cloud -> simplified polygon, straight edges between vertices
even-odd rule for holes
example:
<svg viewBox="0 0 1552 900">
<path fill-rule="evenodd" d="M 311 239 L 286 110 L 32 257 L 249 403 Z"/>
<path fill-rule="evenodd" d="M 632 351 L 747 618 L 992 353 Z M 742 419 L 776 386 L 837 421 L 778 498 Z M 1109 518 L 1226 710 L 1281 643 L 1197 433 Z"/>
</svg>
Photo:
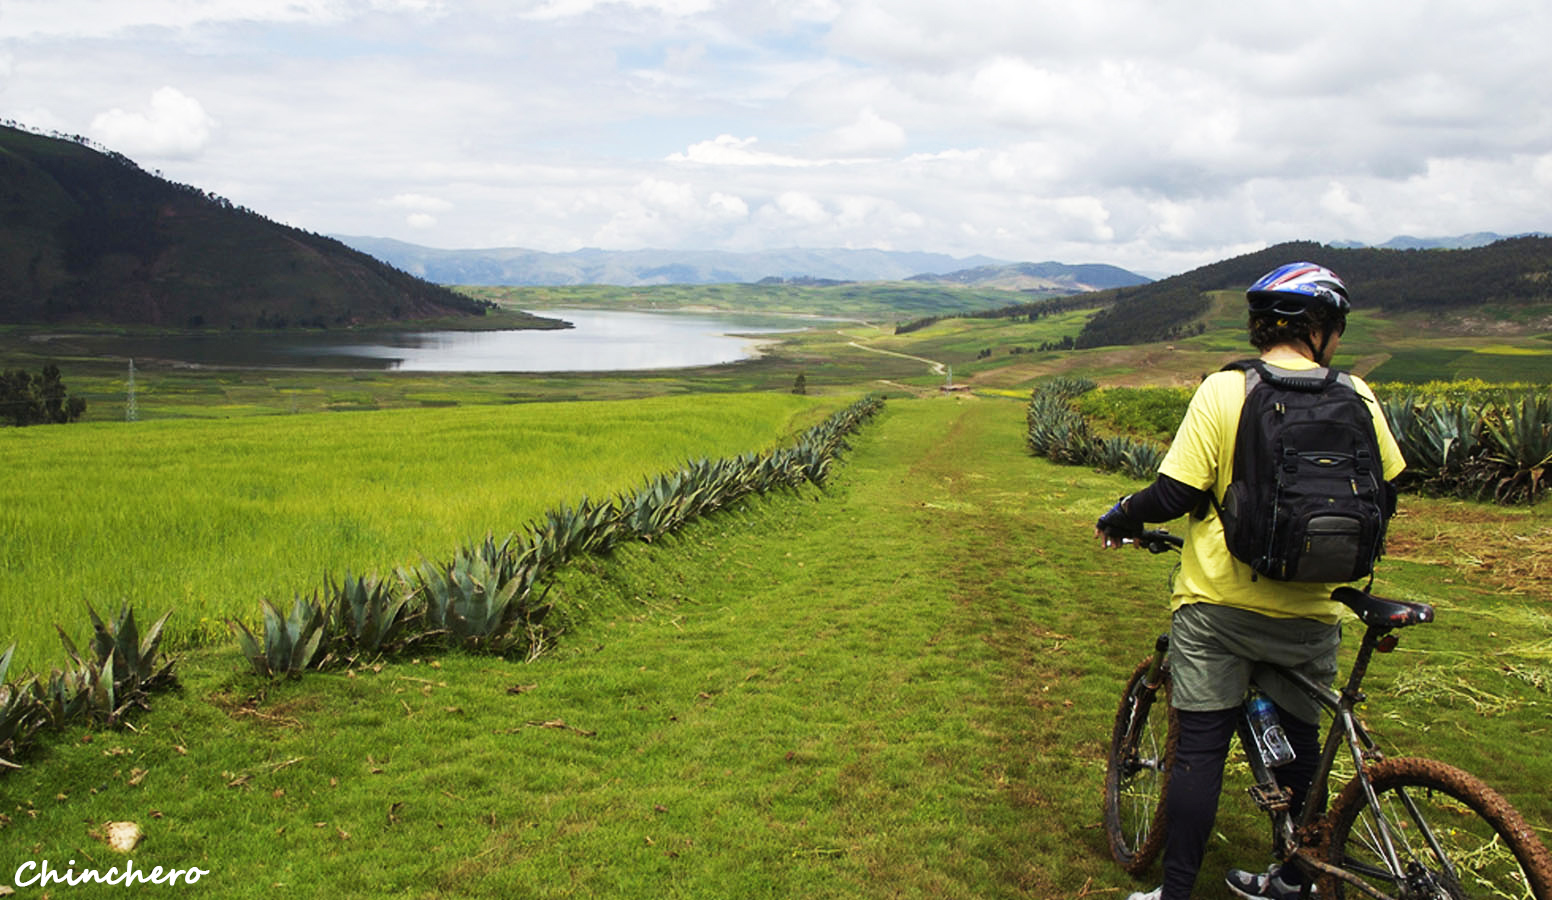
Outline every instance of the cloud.
<svg viewBox="0 0 1552 900">
<path fill-rule="evenodd" d="M 199 101 L 171 87 L 162 87 L 153 93 L 145 111 L 133 112 L 115 108 L 94 117 L 90 127 L 91 136 L 104 145 L 130 156 L 142 155 L 157 158 L 186 159 L 198 156 L 205 148 L 217 123 L 206 112 Z"/>
<path fill-rule="evenodd" d="M 439 246 L 762 248 L 793 246 L 884 246 L 1006 258 L 1109 262 L 1157 272 L 1213 261 L 1221 254 L 1286 239 L 1383 241 L 1397 233 L 1552 230 L 1552 80 L 1543 76 L 1552 5 L 1525 0 L 1418 6 L 1393 0 L 1287 8 L 1209 0 L 1191 7 L 1134 0 L 753 0 L 0 0 L 0 71 L 7 114 L 35 127 L 81 134 L 272 217 L 320 232 L 393 236 Z"/>
<path fill-rule="evenodd" d="M 790 191 L 783 193 L 776 198 L 774 204 L 775 209 L 788 218 L 810 225 L 820 224 L 830 218 L 822 203 L 810 195 L 800 192 Z"/>
<path fill-rule="evenodd" d="M 831 141 L 837 153 L 848 154 L 861 154 L 880 153 L 897 150 L 906 144 L 906 132 L 900 125 L 884 119 L 871 108 L 865 108 L 860 112 L 856 121 L 833 132 Z"/>
<path fill-rule="evenodd" d="M 692 145 L 683 153 L 671 153 L 666 159 L 673 163 L 693 163 L 716 166 L 801 167 L 824 164 L 820 161 L 807 160 L 796 157 L 763 152 L 755 149 L 758 138 L 737 138 L 728 134 L 723 134 L 712 140 L 699 142 Z"/>
<path fill-rule="evenodd" d="M 454 205 L 450 202 L 440 198 L 416 193 L 399 193 L 382 203 L 390 207 L 425 212 L 444 212 L 452 209 Z"/>
<path fill-rule="evenodd" d="M 535 6 L 523 12 L 523 17 L 539 21 L 545 21 L 583 16 L 596 11 L 607 12 L 610 8 L 649 12 L 671 17 L 683 17 L 707 12 L 717 6 L 717 0 L 543 0 Z"/>
<path fill-rule="evenodd" d="M 201 0 L 197 2 L 182 0 L 136 0 L 132 3 L 121 0 L 6 0 L 4 15 L 0 15 L 0 38 L 77 37 L 103 37 L 144 28 L 185 29 L 219 22 L 273 22 L 304 23 L 335 22 L 347 13 L 348 2 L 340 0 L 290 0 L 281 4 L 270 0 Z M 395 6 L 413 4 L 416 0 L 385 0 Z M 374 0 L 374 6 L 385 1 Z"/>
</svg>

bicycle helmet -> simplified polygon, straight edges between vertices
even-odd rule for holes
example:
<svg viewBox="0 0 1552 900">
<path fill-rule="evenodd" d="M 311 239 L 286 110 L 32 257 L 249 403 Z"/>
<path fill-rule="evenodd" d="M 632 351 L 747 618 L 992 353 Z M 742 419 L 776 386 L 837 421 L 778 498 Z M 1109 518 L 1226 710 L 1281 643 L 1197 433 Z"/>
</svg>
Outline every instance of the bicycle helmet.
<svg viewBox="0 0 1552 900">
<path fill-rule="evenodd" d="M 1347 288 L 1340 278 L 1328 269 L 1308 262 L 1296 262 L 1283 265 L 1266 274 L 1252 285 L 1246 293 L 1251 313 L 1274 314 L 1287 317 L 1302 317 L 1316 304 L 1325 306 L 1339 318 L 1344 318 L 1350 308 Z"/>
</svg>

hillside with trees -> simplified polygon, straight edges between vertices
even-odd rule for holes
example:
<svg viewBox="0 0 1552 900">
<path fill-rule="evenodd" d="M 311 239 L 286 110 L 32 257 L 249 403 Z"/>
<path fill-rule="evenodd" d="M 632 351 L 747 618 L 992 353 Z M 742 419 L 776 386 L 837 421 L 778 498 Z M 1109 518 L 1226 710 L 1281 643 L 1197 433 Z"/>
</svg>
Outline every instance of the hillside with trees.
<svg viewBox="0 0 1552 900">
<path fill-rule="evenodd" d="M 1050 261 L 1039 263 L 1018 263 L 1006 265 L 991 265 L 959 270 L 945 274 L 926 274 L 913 276 L 907 281 L 985 287 L 1001 287 L 1012 290 L 1094 291 L 1146 284 L 1150 279 L 1118 267 L 1101 264 L 1071 264 Z"/>
<path fill-rule="evenodd" d="M 1285 243 L 1140 286 L 1116 289 L 1093 298 L 1109 304 L 1089 321 L 1075 342 L 1081 348 L 1168 340 L 1195 332 L 1196 320 L 1208 310 L 1210 290 L 1243 290 L 1265 273 L 1288 261 L 1308 260 L 1337 271 L 1352 290 L 1354 303 L 1360 308 L 1448 315 L 1483 307 L 1527 307 L 1552 303 L 1552 238 L 1529 236 L 1505 239 L 1481 248 L 1450 250 L 1341 249 L 1309 242 Z"/>
<path fill-rule="evenodd" d="M 147 173 L 125 156 L 93 147 L 84 137 L 51 137 L 0 125 L 0 323 L 116 323 L 178 328 L 241 328 L 328 327 L 432 318 L 484 316 L 488 305 L 403 273 L 335 240 L 278 224 L 215 195 Z"/>
</svg>

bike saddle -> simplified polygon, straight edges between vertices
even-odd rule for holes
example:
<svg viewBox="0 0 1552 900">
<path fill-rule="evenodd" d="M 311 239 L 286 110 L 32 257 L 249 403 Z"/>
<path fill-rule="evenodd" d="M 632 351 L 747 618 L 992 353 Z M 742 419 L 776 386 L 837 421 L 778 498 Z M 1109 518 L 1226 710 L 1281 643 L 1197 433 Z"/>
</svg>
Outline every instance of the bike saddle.
<svg viewBox="0 0 1552 900">
<path fill-rule="evenodd" d="M 1366 625 L 1396 628 L 1434 621 L 1434 608 L 1427 604 L 1387 599 L 1350 587 L 1341 587 L 1332 592 L 1332 599 L 1342 603 L 1354 611 Z"/>
</svg>

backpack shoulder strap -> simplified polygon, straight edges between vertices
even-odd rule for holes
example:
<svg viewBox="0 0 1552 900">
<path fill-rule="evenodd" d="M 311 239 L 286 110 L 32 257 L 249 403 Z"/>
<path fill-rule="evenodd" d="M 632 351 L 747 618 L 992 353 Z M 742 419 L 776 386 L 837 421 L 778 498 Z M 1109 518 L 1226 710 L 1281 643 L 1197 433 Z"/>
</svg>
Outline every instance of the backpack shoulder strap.
<svg viewBox="0 0 1552 900">
<path fill-rule="evenodd" d="M 1280 389 L 1311 393 L 1322 392 L 1337 382 L 1352 388 L 1351 377 L 1346 372 L 1326 367 L 1304 370 L 1283 368 L 1257 358 L 1232 362 L 1224 366 L 1222 371 L 1236 370 L 1246 372 L 1246 396 L 1263 382 Z"/>
<path fill-rule="evenodd" d="M 1245 374 L 1245 392 L 1246 398 L 1263 380 L 1262 374 L 1267 366 L 1260 358 L 1248 358 L 1230 362 L 1223 366 L 1220 371 L 1239 371 Z"/>
</svg>

